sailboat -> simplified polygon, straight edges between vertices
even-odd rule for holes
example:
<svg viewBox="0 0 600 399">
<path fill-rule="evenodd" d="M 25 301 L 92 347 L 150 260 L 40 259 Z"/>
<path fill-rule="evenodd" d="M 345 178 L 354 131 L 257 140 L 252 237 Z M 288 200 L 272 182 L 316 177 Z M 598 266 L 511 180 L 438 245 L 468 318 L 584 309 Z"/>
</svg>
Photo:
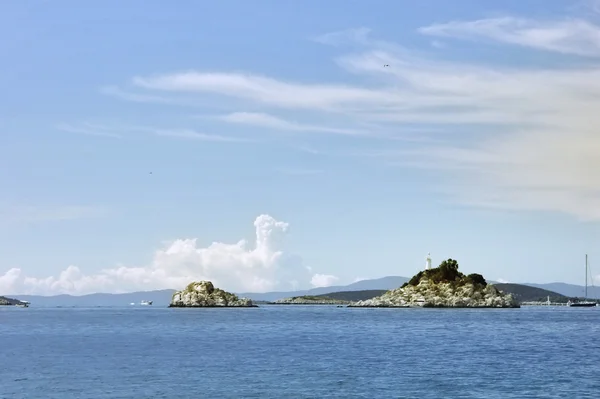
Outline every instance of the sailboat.
<svg viewBox="0 0 600 399">
<path fill-rule="evenodd" d="M 585 278 L 585 289 L 584 300 L 580 302 L 574 302 L 568 301 L 567 306 L 574 307 L 593 307 L 598 306 L 597 302 L 589 301 L 587 301 L 587 293 L 588 271 L 588 256 L 586 253 L 585 260 L 585 266 L 586 270 L 585 273 L 586 273 Z"/>
</svg>

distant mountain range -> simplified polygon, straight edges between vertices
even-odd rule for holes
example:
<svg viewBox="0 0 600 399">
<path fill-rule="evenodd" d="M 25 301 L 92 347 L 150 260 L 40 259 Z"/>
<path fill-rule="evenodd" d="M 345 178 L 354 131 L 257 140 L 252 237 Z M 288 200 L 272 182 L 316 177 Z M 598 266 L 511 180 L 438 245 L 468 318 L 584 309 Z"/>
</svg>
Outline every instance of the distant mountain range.
<svg viewBox="0 0 600 399">
<path fill-rule="evenodd" d="M 64 295 L 48 296 L 26 295 L 8 295 L 11 297 L 30 302 L 32 307 L 43 306 L 61 306 L 65 307 L 76 306 L 125 306 L 131 303 L 138 305 L 143 300 L 152 300 L 155 306 L 167 306 L 170 302 L 172 296 L 175 291 L 169 289 L 118 294 L 98 293 L 80 296 Z M 237 293 L 238 296 L 250 298 L 257 301 L 272 301 L 283 298 L 308 295 L 321 295 L 335 292 L 381 290 L 388 290 L 397 288 L 410 279 L 399 276 L 389 276 L 381 278 L 368 280 L 363 280 L 344 286 L 337 286 L 323 287 L 297 291 L 286 292 L 248 293 Z M 584 297 L 584 286 L 561 283 L 537 284 L 533 283 L 517 284 L 534 287 L 554 292 L 569 297 Z M 600 298 L 600 287 L 588 287 L 588 298 Z M 500 284 L 494 282 L 489 283 Z"/>
<path fill-rule="evenodd" d="M 286 292 L 249 293 L 239 293 L 238 296 L 247 297 L 254 300 L 261 301 L 272 301 L 283 298 L 289 297 L 310 295 L 315 296 L 334 292 L 347 291 L 383 290 L 389 290 L 399 287 L 410 279 L 398 276 L 388 276 L 383 278 L 367 280 L 363 280 L 344 286 L 336 286 L 322 287 L 305 290 Z"/>
</svg>

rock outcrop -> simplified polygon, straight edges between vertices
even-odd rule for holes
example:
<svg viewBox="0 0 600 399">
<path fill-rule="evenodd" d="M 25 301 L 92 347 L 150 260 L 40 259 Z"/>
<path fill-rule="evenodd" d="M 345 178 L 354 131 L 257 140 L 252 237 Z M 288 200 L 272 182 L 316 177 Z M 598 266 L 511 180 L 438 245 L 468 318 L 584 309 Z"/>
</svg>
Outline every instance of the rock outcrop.
<svg viewBox="0 0 600 399">
<path fill-rule="evenodd" d="M 270 303 L 270 304 L 289 305 L 340 305 L 349 304 L 351 301 L 340 300 L 331 298 L 315 296 L 300 296 L 294 297 L 280 299 Z"/>
<path fill-rule="evenodd" d="M 437 268 L 421 271 L 401 287 L 387 292 L 380 296 L 368 300 L 358 301 L 349 306 L 354 307 L 441 307 L 464 308 L 517 308 L 521 306 L 510 294 L 505 294 L 492 285 L 487 284 L 483 276 L 476 274 L 464 275 L 458 271 L 458 263 L 454 260 L 448 259 Z"/>
<path fill-rule="evenodd" d="M 169 307 L 257 307 L 250 299 L 244 298 L 238 298 L 236 295 L 214 287 L 211 281 L 191 282 L 185 289 L 174 293 Z"/>
<path fill-rule="evenodd" d="M 9 306 L 24 305 L 27 303 L 20 301 L 21 300 L 6 297 L 0 296 L 0 306 Z"/>
</svg>

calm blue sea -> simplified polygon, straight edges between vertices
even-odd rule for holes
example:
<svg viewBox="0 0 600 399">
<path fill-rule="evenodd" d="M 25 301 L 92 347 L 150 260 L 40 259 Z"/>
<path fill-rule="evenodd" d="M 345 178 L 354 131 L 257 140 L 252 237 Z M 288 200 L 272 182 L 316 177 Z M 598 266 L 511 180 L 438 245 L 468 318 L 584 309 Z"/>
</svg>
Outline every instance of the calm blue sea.
<svg viewBox="0 0 600 399">
<path fill-rule="evenodd" d="M 313 306 L 264 306 L 256 309 L 171 309 L 154 307 L 106 308 L 0 308 L 0 398 L 375 398 L 600 398 L 600 308 L 555 308 L 533 307 L 507 310 L 393 309 L 360 309 Z"/>
</svg>

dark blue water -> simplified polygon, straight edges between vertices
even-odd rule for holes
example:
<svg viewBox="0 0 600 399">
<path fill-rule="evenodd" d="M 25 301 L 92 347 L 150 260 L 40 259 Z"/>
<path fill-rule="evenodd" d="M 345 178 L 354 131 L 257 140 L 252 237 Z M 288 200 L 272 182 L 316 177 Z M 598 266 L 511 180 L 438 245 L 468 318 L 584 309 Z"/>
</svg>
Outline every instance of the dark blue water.
<svg viewBox="0 0 600 399">
<path fill-rule="evenodd" d="M 411 398 L 600 398 L 600 308 L 525 308 L 509 310 L 389 309 L 361 309 L 309 306 L 267 306 L 254 309 L 74 308 L 0 308 L 0 398 Z"/>
</svg>

